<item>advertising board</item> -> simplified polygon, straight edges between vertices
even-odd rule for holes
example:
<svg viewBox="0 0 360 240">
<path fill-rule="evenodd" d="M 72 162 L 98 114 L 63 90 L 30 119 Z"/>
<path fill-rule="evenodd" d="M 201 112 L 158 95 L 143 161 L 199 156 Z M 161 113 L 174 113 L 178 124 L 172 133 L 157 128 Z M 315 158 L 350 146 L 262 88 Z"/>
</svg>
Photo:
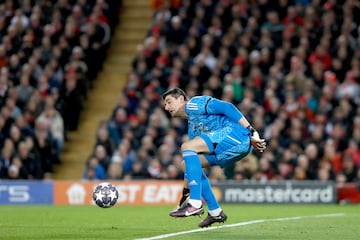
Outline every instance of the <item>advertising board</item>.
<svg viewBox="0 0 360 240">
<path fill-rule="evenodd" d="M 176 204 L 182 191 L 182 182 L 176 181 L 154 181 L 151 180 L 147 181 L 114 181 L 110 182 L 119 190 L 119 197 L 117 203 L 123 205 L 130 204 L 147 205 Z M 56 181 L 54 184 L 54 204 L 59 205 L 85 205 L 94 204 L 92 200 L 92 192 L 96 185 L 101 182 L 65 181 Z"/>
<path fill-rule="evenodd" d="M 24 205 L 29 204 L 53 204 L 53 182 L 22 181 L 0 181 L 0 204 Z"/>
<path fill-rule="evenodd" d="M 282 181 L 262 183 L 250 182 L 246 182 L 225 181 L 213 183 L 213 189 L 218 200 L 222 203 L 244 204 L 249 203 L 254 204 L 258 203 L 283 204 L 331 204 L 337 202 L 338 194 L 333 182 L 305 181 Z M 92 196 L 93 189 L 101 182 L 98 181 L 0 181 L 0 204 L 16 204 L 14 205 L 39 204 L 70 205 L 93 205 Z M 142 181 L 110 181 L 118 189 L 119 195 L 117 205 L 177 205 L 182 192 L 183 185 L 182 181 L 162 181 L 150 180 Z"/>
<path fill-rule="evenodd" d="M 225 203 L 254 203 L 295 204 L 326 204 L 335 203 L 337 199 L 336 191 L 333 182 L 307 181 L 275 181 L 277 182 L 257 183 L 250 183 L 228 182 L 214 184 L 214 190 L 220 202 Z"/>
</svg>

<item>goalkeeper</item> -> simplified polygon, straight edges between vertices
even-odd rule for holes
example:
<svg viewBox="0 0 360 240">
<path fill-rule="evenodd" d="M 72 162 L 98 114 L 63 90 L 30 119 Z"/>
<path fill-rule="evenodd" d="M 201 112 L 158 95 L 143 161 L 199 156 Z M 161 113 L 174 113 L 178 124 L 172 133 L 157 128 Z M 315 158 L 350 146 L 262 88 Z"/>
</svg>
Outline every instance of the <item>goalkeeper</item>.
<svg viewBox="0 0 360 240">
<path fill-rule="evenodd" d="M 265 140 L 260 138 L 258 133 L 250 124 L 240 111 L 231 103 L 207 96 L 195 96 L 189 100 L 184 91 L 179 88 L 175 88 L 167 91 L 162 95 L 165 110 L 169 112 L 172 117 L 179 117 L 188 120 L 188 132 L 189 140 L 182 144 L 181 149 L 185 165 L 185 172 L 184 177 L 189 187 L 190 195 L 189 200 L 184 204 L 170 213 L 170 216 L 175 217 L 201 216 L 204 212 L 201 199 L 202 196 L 208 206 L 208 216 L 203 221 L 199 223 L 199 227 L 207 227 L 216 222 L 225 222 L 227 217 L 219 205 L 212 190 L 210 183 L 202 168 L 217 165 L 223 167 L 228 164 L 241 160 L 252 151 L 252 149 L 262 152 L 266 149 L 266 144 Z M 185 199 L 187 192 L 185 187 L 182 201 Z"/>
</svg>

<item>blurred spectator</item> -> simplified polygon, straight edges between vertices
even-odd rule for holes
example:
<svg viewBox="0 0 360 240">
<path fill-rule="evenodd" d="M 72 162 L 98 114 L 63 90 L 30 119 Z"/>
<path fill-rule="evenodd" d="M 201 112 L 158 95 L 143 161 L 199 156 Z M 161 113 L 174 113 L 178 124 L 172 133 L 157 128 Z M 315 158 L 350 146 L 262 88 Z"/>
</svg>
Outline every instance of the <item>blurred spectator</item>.
<svg viewBox="0 0 360 240">
<path fill-rule="evenodd" d="M 19 156 L 17 156 L 15 155 L 12 160 L 12 165 L 9 167 L 8 174 L 9 179 L 28 179 L 28 171 L 23 165 L 23 163 Z"/>
<path fill-rule="evenodd" d="M 135 180 L 144 179 L 148 178 L 146 167 L 142 164 L 144 163 L 139 161 L 134 161 L 132 165 L 132 171 L 128 173 L 124 176 L 124 179 L 131 179 Z"/>
<path fill-rule="evenodd" d="M 99 145 L 101 145 L 105 147 L 106 153 L 109 157 L 112 154 L 115 149 L 115 143 L 114 143 L 112 138 L 110 138 L 109 133 L 107 128 L 99 128 L 97 134 L 96 143 L 94 144 Z"/>
<path fill-rule="evenodd" d="M 216 166 L 218 167 L 215 167 L 211 168 L 209 175 L 209 180 L 213 183 L 219 181 L 225 180 L 226 178 L 223 171 L 220 167 Z"/>
<path fill-rule="evenodd" d="M 65 132 L 63 119 L 61 115 L 56 109 L 54 100 L 52 96 L 48 96 L 45 101 L 44 111 L 40 114 L 36 121 L 43 121 L 47 126 L 47 130 L 49 134 L 53 140 L 53 143 L 55 147 L 55 155 L 57 158 L 59 162 L 60 160 L 60 155 L 64 145 L 64 132 Z"/>
<path fill-rule="evenodd" d="M 17 101 L 17 105 L 22 109 L 26 108 L 25 107 L 25 104 L 29 101 L 34 91 L 34 86 L 33 88 L 30 84 L 30 77 L 27 75 L 21 75 L 20 79 L 20 83 L 17 87 L 16 85 L 16 89 L 18 96 Z"/>
<path fill-rule="evenodd" d="M 19 156 L 20 159 L 26 170 L 28 174 L 28 178 L 31 179 L 41 179 L 43 174 L 42 169 L 41 163 L 39 158 L 31 153 L 30 148 L 26 142 L 25 141 L 21 141 L 18 145 L 17 149 Z"/>
<path fill-rule="evenodd" d="M 96 156 L 92 156 L 88 159 L 87 164 L 87 166 L 84 172 L 83 177 L 84 180 L 99 180 L 104 179 L 106 175 L 106 171 L 103 166 L 99 163 L 99 161 Z"/>
<path fill-rule="evenodd" d="M 122 168 L 121 163 L 116 161 L 112 161 L 110 164 L 105 177 L 107 179 L 116 180 L 120 180 L 122 176 Z"/>
<path fill-rule="evenodd" d="M 1 179 L 6 179 L 8 176 L 8 170 L 12 162 L 12 150 L 13 149 L 4 147 L 5 148 L 2 148 L 0 160 L 0 175 Z"/>
<path fill-rule="evenodd" d="M 160 179 L 161 175 L 162 168 L 160 163 L 159 159 L 155 158 L 152 158 L 149 163 L 148 167 L 147 168 L 147 173 L 150 178 L 156 179 Z"/>
<path fill-rule="evenodd" d="M 44 173 L 51 173 L 53 170 L 52 165 L 55 163 L 59 163 L 60 160 L 58 154 L 55 149 L 54 146 L 55 143 L 49 130 L 47 121 L 44 119 L 40 119 L 36 122 L 35 129 L 35 135 L 36 139 L 34 143 L 33 143 L 36 149 L 36 152 L 41 160 L 42 169 Z"/>
<path fill-rule="evenodd" d="M 345 176 L 346 178 L 346 182 L 353 182 L 356 180 L 357 176 L 357 169 L 355 165 L 353 159 L 352 161 L 351 155 L 345 154 L 343 162 L 342 172 Z"/>
</svg>

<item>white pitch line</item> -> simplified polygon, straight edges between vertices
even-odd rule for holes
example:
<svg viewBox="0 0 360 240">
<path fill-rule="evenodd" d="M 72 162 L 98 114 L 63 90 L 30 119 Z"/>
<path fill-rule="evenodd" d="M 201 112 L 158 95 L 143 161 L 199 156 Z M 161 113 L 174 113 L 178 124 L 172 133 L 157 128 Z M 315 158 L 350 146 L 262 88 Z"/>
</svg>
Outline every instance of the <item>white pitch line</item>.
<svg viewBox="0 0 360 240">
<path fill-rule="evenodd" d="M 166 234 L 146 238 L 134 239 L 137 240 L 150 240 L 163 239 L 175 236 L 182 235 L 199 232 L 207 231 L 224 228 L 229 228 L 241 226 L 250 225 L 260 223 L 275 221 L 285 221 L 298 220 L 308 218 L 320 218 L 341 217 L 346 215 L 343 213 L 337 213 L 333 214 L 327 214 L 315 215 L 301 216 L 289 217 L 270 219 L 263 219 L 237 223 L 224 225 L 213 227 L 205 228 L 201 228 L 192 230 L 177 232 Z"/>
</svg>

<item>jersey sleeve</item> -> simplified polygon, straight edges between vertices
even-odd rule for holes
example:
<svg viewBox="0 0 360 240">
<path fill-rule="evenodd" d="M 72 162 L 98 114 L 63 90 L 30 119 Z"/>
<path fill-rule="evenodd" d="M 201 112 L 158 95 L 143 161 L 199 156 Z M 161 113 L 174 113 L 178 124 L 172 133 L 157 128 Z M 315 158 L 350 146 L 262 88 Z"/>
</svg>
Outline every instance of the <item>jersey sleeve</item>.
<svg viewBox="0 0 360 240">
<path fill-rule="evenodd" d="M 211 98 L 207 103 L 205 107 L 206 112 L 209 114 L 225 115 L 229 119 L 234 122 L 238 122 L 243 116 L 243 114 L 231 103 L 214 98 Z"/>
</svg>

